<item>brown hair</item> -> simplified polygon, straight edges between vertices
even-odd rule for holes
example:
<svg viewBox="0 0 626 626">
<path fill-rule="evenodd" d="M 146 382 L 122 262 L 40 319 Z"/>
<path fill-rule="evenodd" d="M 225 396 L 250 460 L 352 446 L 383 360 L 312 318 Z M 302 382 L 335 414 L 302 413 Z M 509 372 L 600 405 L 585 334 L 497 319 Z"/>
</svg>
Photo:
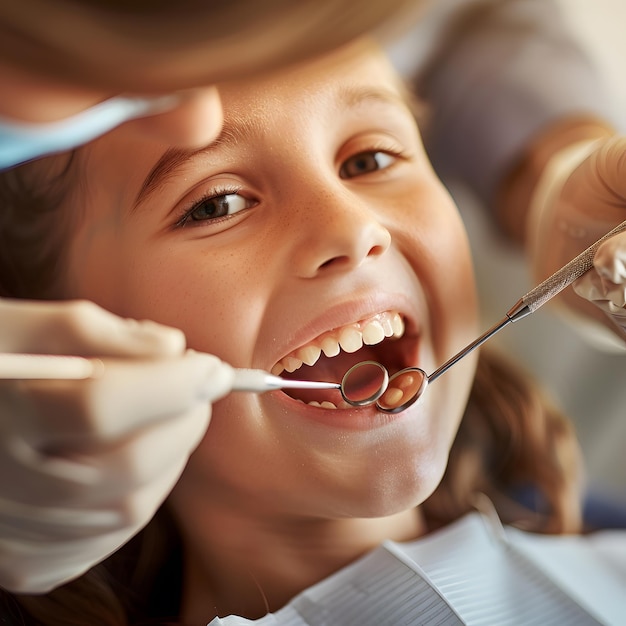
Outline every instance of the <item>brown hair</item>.
<svg viewBox="0 0 626 626">
<path fill-rule="evenodd" d="M 79 216 L 68 210 L 60 210 L 66 203 L 73 207 L 78 203 L 68 203 L 74 188 L 81 188 L 75 151 L 50 158 L 40 159 L 10 170 L 0 171 L 0 297 L 11 297 L 27 299 L 49 299 L 59 272 L 67 229 Z"/>
<path fill-rule="evenodd" d="M 398 30 L 424 4 L 424 0 L 370 0 L 358 4 L 350 0 L 151 0 L 21 0 L 0 4 L 0 58 L 11 65 L 29 70 L 33 74 L 87 87 L 134 93 L 168 91 L 215 83 L 296 61 L 331 50 L 367 32 Z"/>
</svg>

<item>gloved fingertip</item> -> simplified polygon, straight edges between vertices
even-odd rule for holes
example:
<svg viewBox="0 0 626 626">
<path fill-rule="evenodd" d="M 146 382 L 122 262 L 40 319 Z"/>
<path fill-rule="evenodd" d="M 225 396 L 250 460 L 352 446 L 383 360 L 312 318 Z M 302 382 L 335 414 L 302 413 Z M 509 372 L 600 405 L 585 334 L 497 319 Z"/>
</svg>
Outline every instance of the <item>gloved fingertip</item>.
<svg viewBox="0 0 626 626">
<path fill-rule="evenodd" d="M 604 242 L 598 249 L 594 257 L 594 266 L 597 272 L 604 278 L 609 280 L 613 283 L 618 284 L 626 283 L 626 233 L 620 233 Z"/>
<path fill-rule="evenodd" d="M 186 345 L 186 339 L 184 334 L 181 330 L 167 326 L 148 320 L 137 321 L 133 320 L 127 320 L 128 324 L 127 329 L 129 337 L 129 342 L 142 354 L 154 356 L 176 356 L 182 354 Z"/>
<path fill-rule="evenodd" d="M 185 357 L 193 364 L 198 382 L 198 392 L 202 398 L 211 401 L 216 400 L 225 395 L 231 390 L 234 383 L 235 372 L 232 366 L 213 355 L 192 350 L 188 350 Z"/>
</svg>

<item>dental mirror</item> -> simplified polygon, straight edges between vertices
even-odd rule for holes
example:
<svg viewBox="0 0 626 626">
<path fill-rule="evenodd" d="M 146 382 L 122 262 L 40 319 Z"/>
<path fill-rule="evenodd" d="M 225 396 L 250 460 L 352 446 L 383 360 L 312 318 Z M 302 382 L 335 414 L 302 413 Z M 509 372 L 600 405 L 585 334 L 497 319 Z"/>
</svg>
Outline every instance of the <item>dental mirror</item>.
<svg viewBox="0 0 626 626">
<path fill-rule="evenodd" d="M 468 354 L 481 345 L 507 325 L 522 319 L 535 311 L 585 273 L 592 267 L 596 249 L 609 237 L 626 230 L 626 220 L 596 242 L 521 298 L 509 309 L 501 320 L 429 375 L 421 369 L 416 367 L 402 369 L 389 378 L 388 386 L 381 394 L 376 403 L 377 408 L 382 412 L 395 413 L 403 411 L 417 401 L 424 392 L 428 385 Z M 343 389 L 352 387 L 352 377 L 358 377 L 361 365 L 371 367 L 372 360 L 353 366 L 346 374 L 342 382 Z"/>
<path fill-rule="evenodd" d="M 349 369 L 344 376 L 341 383 L 295 380 L 288 379 L 273 375 L 263 370 L 249 369 L 236 369 L 233 390 L 242 391 L 261 392 L 280 389 L 336 389 L 340 391 L 345 402 L 355 407 L 373 404 L 382 396 L 388 386 L 389 376 L 385 367 L 376 361 L 363 361 Z"/>
<path fill-rule="evenodd" d="M 378 400 L 376 404 L 378 409 L 384 412 L 391 413 L 395 413 L 403 411 L 417 401 L 424 391 L 429 382 L 429 377 L 421 368 L 406 368 L 394 374 L 389 380 L 388 387 Z"/>
<path fill-rule="evenodd" d="M 353 406 L 365 406 L 374 403 L 384 395 L 388 389 L 389 377 L 387 369 L 379 363 L 374 361 L 363 361 L 350 368 L 343 377 L 341 385 L 341 390 L 342 396 L 347 403 Z"/>
</svg>

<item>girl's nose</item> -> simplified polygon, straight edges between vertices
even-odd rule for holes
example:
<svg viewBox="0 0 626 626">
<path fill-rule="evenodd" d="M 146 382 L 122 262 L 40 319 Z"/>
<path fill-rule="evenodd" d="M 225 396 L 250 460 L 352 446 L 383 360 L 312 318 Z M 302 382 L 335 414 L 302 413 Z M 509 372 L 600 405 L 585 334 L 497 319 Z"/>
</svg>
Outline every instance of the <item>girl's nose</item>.
<svg viewBox="0 0 626 626">
<path fill-rule="evenodd" d="M 180 101 L 175 107 L 170 110 L 147 117 L 136 119 L 127 124 L 132 124 L 134 130 L 160 143 L 181 148 L 199 148 L 208 144 L 215 140 L 221 131 L 223 123 L 223 111 L 220 97 L 216 87 L 205 87 L 179 93 Z"/>
<path fill-rule="evenodd" d="M 349 196 L 340 200 L 336 199 L 324 207 L 317 209 L 310 206 L 305 218 L 299 226 L 303 236 L 299 237 L 295 257 L 295 268 L 298 275 L 305 278 L 312 278 L 326 273 L 348 271 L 358 267 L 368 259 L 382 255 L 389 248 L 392 236 L 379 220 L 374 212 L 359 200 Z"/>
</svg>

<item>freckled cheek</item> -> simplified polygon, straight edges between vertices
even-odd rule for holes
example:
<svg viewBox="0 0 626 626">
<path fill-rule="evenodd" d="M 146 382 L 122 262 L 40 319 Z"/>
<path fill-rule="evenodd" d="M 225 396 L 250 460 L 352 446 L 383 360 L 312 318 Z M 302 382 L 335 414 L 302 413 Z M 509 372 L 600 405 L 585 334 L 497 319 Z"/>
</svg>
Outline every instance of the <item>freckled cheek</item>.
<svg viewBox="0 0 626 626">
<path fill-rule="evenodd" d="M 417 260 L 422 259 L 427 262 L 432 272 L 449 273 L 451 268 L 467 271 L 471 265 L 469 249 L 466 232 L 456 206 L 447 192 L 438 182 L 433 180 L 432 182 L 417 184 L 405 191 L 404 196 L 392 212 L 390 217 L 395 223 L 395 228 L 399 238 L 406 242 L 408 250 Z"/>
<path fill-rule="evenodd" d="M 474 332 L 477 322 L 477 309 L 476 290 L 470 250 L 465 229 L 456 207 L 446 191 L 438 185 L 434 184 L 415 188 L 412 201 L 406 203 L 398 213 L 401 218 L 395 237 L 427 293 L 432 319 L 437 322 L 433 328 L 434 333 L 442 332 L 440 340 L 456 346 Z M 444 352 L 451 348 L 441 345 Z"/>
<path fill-rule="evenodd" d="M 203 256 L 183 255 L 167 254 L 162 257 L 162 263 L 157 255 L 146 256 L 146 261 L 135 264 L 134 275 L 128 286 L 128 306 L 125 314 L 135 317 L 147 317 L 155 321 L 181 329 L 186 334 L 188 348 L 215 354 L 235 365 L 249 366 L 249 353 L 256 340 L 257 327 L 265 306 L 263 295 L 267 290 L 258 275 L 252 276 L 226 259 Z"/>
</svg>

